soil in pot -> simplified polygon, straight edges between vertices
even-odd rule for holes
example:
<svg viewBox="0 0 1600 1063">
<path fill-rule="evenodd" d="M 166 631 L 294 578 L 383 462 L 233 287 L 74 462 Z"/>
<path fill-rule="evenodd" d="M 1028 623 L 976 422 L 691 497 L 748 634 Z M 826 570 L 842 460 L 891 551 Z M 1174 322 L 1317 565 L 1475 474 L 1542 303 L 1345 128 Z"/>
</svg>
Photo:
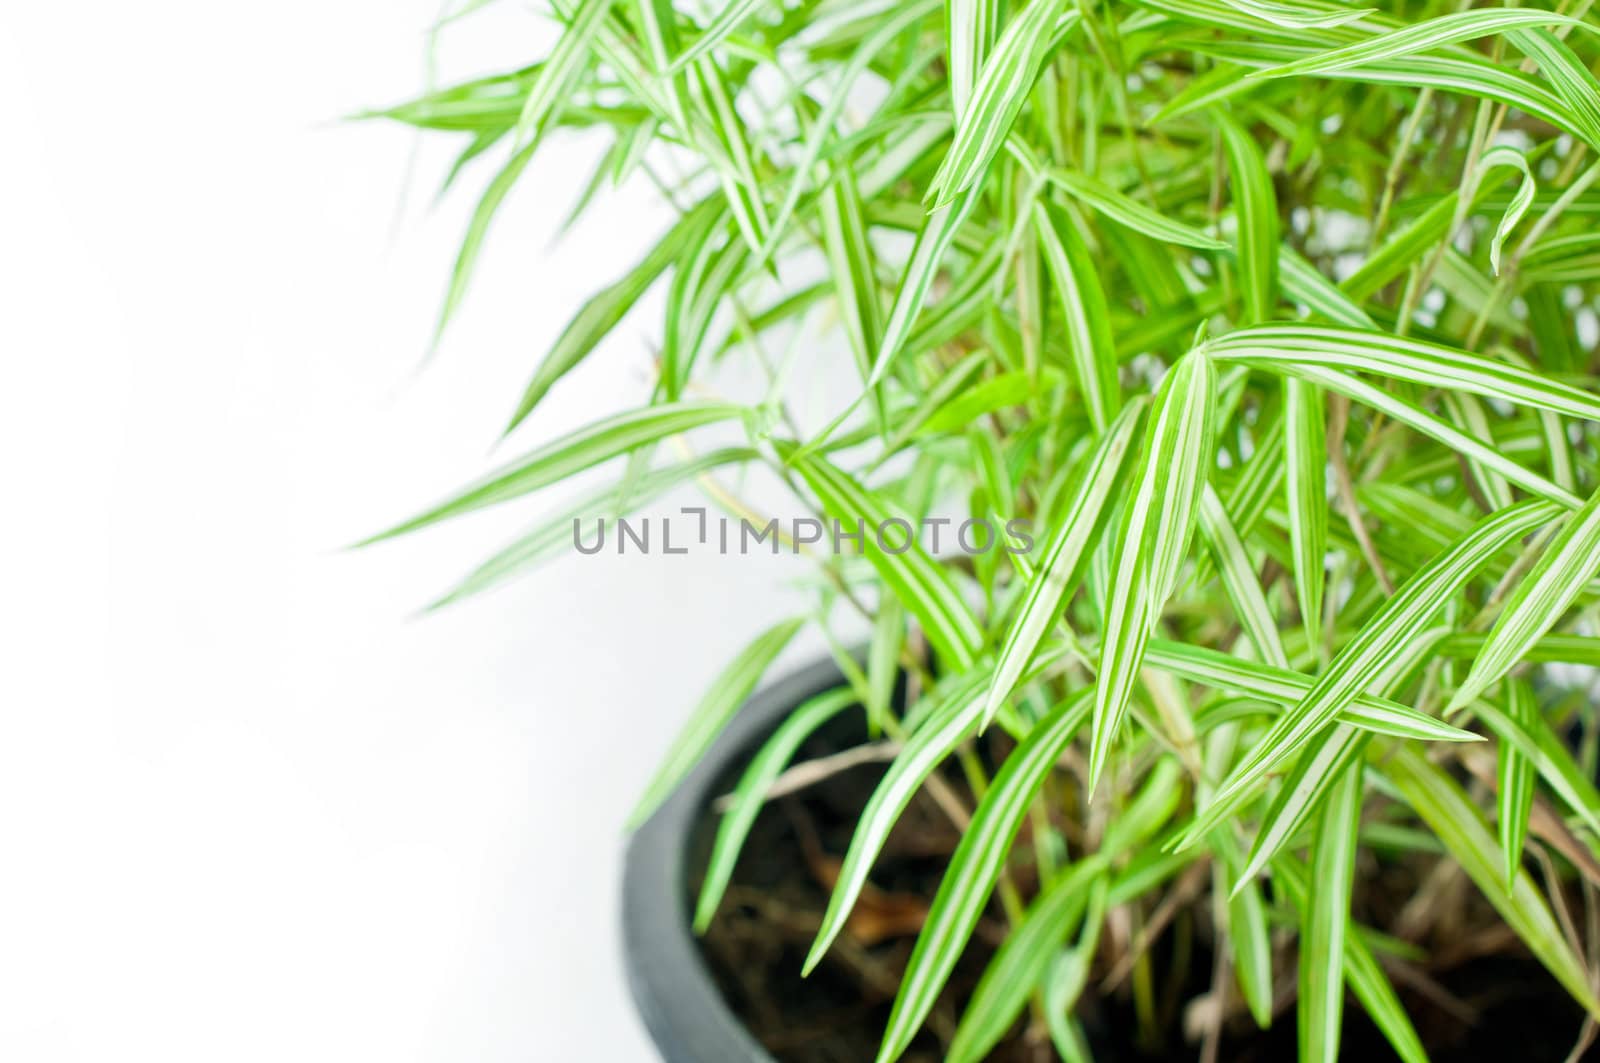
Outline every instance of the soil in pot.
<svg viewBox="0 0 1600 1063">
<path fill-rule="evenodd" d="M 873 1058 L 923 918 L 959 837 L 949 814 L 924 789 L 901 817 L 844 934 L 809 979 L 799 975 L 861 808 L 885 770 L 882 760 L 856 764 L 766 805 L 751 832 L 718 916 L 700 943 L 707 962 L 729 1006 L 773 1057 L 783 1063 L 856 1063 Z M 1529 957 L 1468 882 L 1444 883 L 1463 917 L 1443 941 L 1438 928 L 1417 943 L 1428 952 L 1428 963 L 1385 965 L 1435 1063 L 1512 1058 L 1533 1063 L 1566 1061 L 1582 1029 L 1583 1014 L 1544 969 Z M 1200 1045 L 1184 1031 L 1202 1022 L 1196 1004 L 1211 988 L 1215 954 L 1209 899 L 1181 909 L 1150 948 L 1152 983 L 1139 1007 L 1127 977 L 1107 987 L 1106 943 L 1079 1013 L 1101 1063 L 1153 1063 L 1200 1058 Z M 1275 951 L 1279 1006 L 1270 1030 L 1257 1030 L 1231 986 L 1214 1059 L 1235 1063 L 1278 1063 L 1295 1058 L 1294 952 L 1292 945 Z M 997 907 L 990 908 L 929 1019 L 904 1058 L 909 1063 L 941 1062 L 962 1008 L 1006 931 Z M 1431 870 L 1409 861 L 1363 867 L 1354 902 L 1356 918 L 1370 926 L 1399 927 Z M 1342 1056 L 1361 1061 L 1396 1058 L 1382 1035 L 1352 998 L 1346 1005 Z M 1043 1030 L 1024 1015 L 988 1058 L 1003 1063 L 1040 1063 L 1057 1058 Z M 860 745 L 865 737 L 844 720 L 811 739 L 797 761 L 826 757 Z M 708 809 L 691 839 L 690 868 L 704 868 L 717 818 Z M 942 776 L 948 790 L 970 809 L 972 796 L 956 770 Z M 743 768 L 733 767 L 716 792 L 727 792 Z M 1038 887 L 1023 875 L 1015 882 L 1026 897 Z M 1599 1048 L 1580 1058 L 1600 1059 Z"/>
</svg>

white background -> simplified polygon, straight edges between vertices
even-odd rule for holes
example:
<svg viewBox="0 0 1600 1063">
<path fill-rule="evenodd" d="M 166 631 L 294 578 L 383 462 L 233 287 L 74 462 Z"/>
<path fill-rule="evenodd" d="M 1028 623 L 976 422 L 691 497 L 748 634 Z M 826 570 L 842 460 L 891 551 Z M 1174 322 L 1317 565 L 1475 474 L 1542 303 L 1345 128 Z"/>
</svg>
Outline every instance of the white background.
<svg viewBox="0 0 1600 1063">
<path fill-rule="evenodd" d="M 495 443 L 521 384 L 582 297 L 615 277 L 665 225 L 642 189 L 607 198 L 603 212 L 556 247 L 550 244 L 601 143 L 562 135 L 512 198 L 489 241 L 474 290 L 432 363 L 421 367 L 446 275 L 483 171 L 470 174 L 462 195 L 431 203 L 447 150 L 391 125 L 340 121 L 359 108 L 398 101 L 424 85 L 424 30 L 436 13 L 432 0 L 257 4 L 89 1 L 0 7 L 0 298 L 3 641 L 0 654 L 0 1058 L 8 1060 L 638 1060 L 652 1057 L 622 985 L 615 915 L 623 820 L 660 752 L 706 682 L 752 631 L 794 610 L 790 565 L 704 557 L 566 558 L 507 590 L 423 620 L 413 614 L 485 553 L 551 507 L 542 501 L 366 552 L 341 549 L 536 442 L 642 398 L 660 293 L 507 444 Z M 524 64 L 545 52 L 551 30 L 536 12 L 514 6 L 485 12 L 447 32 L 439 54 L 441 79 Z"/>
</svg>

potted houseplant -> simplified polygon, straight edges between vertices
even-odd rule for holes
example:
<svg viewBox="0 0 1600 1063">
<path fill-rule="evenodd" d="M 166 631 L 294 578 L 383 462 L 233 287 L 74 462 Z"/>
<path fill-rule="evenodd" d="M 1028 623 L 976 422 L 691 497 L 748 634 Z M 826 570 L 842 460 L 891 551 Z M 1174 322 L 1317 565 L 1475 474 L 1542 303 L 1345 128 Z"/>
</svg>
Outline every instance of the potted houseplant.
<svg viewBox="0 0 1600 1063">
<path fill-rule="evenodd" d="M 379 539 L 524 496 L 607 461 L 618 478 L 484 564 L 455 596 L 482 590 L 557 549 L 642 546 L 637 522 L 670 487 L 706 485 L 696 544 L 808 551 L 819 575 L 815 614 L 759 633 L 709 690 L 641 797 L 628 915 L 639 995 L 668 1058 L 1305 1059 L 1389 1053 L 1403 1059 L 1580 1058 L 1596 1030 L 1600 815 L 1589 669 L 1599 662 L 1600 474 L 1594 447 L 1600 88 L 1590 4 L 1472 10 L 1446 3 L 1361 8 L 1316 0 L 1013 0 L 672 4 L 659 0 L 553 0 L 559 39 L 530 66 L 432 92 L 382 114 L 462 139 L 461 185 L 482 169 L 485 190 L 452 278 L 446 313 L 458 303 L 494 213 L 557 125 L 602 129 L 611 141 L 593 182 L 654 181 L 679 215 L 647 255 L 579 309 L 515 402 L 512 427 L 532 418 L 648 288 L 666 286 L 653 398 L 522 456 Z M 819 419 L 791 408 L 792 380 L 828 354 L 783 344 L 802 322 L 834 329 L 853 393 Z M 746 701 L 802 622 L 830 626 L 853 615 L 863 646 Z M 759 469 L 789 492 L 789 512 L 757 516 L 718 480 L 734 469 Z M 731 360 L 760 365 L 770 385 L 727 396 L 718 371 Z"/>
</svg>

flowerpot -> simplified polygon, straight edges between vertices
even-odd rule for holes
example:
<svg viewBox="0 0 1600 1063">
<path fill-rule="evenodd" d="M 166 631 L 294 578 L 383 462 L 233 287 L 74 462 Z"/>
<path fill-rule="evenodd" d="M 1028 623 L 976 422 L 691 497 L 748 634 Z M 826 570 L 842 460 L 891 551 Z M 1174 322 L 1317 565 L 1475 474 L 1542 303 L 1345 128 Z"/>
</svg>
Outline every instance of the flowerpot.
<svg viewBox="0 0 1600 1063">
<path fill-rule="evenodd" d="M 713 802 L 733 787 L 755 751 L 798 704 L 845 682 L 834 663 L 825 659 L 757 691 L 673 794 L 633 836 L 626 852 L 622 897 L 623 939 L 627 977 L 636 1005 L 665 1063 L 774 1063 L 778 1060 L 871 1058 L 896 986 L 878 986 L 853 1008 L 842 1006 L 837 984 L 832 997 L 816 983 L 826 981 L 840 943 L 807 982 L 798 971 L 815 924 L 792 927 L 799 949 L 762 957 L 766 976 L 747 987 L 739 962 L 718 962 L 707 954 L 719 927 L 702 941 L 690 927 L 696 896 L 718 819 Z M 1503 1056 L 1521 1046 L 1528 1061 L 1562 1060 L 1577 1035 L 1583 1016 L 1542 968 L 1525 955 L 1470 957 L 1425 987 L 1403 980 L 1397 987 L 1435 1063 L 1458 1063 Z M 1134 1039 L 1131 1007 L 1121 995 L 1099 999 L 1091 989 L 1076 1009 L 1099 1063 L 1147 1063 L 1196 1059 L 1196 1048 L 1183 1037 L 1182 1007 L 1174 1011 L 1158 1046 Z M 828 1027 L 834 1014 L 849 1012 L 829 1051 L 767 1049 L 746 1020 L 751 994 L 779 996 L 792 1026 L 795 1012 L 816 1014 L 815 1027 Z M 1156 944 L 1163 968 L 1189 972 L 1177 997 L 1190 1002 L 1207 988 L 1214 962 L 1209 904 L 1199 904 L 1173 925 L 1188 924 Z M 1267 1031 L 1242 1022 L 1223 1037 L 1219 1058 L 1252 1063 L 1292 1059 L 1297 1049 L 1292 995 Z M 856 765 L 846 787 L 831 781 L 800 795 L 814 803 L 817 792 L 832 788 L 836 814 L 828 820 L 827 852 L 841 853 L 861 804 L 886 764 L 881 758 Z M 931 899 L 947 860 L 946 851 L 932 845 L 912 872 L 882 860 L 873 869 L 881 901 Z M 1392 1059 L 1392 1049 L 1353 999 L 1343 1009 L 1346 1058 Z M 859 713 L 846 712 L 818 733 L 825 753 L 859 743 L 865 736 Z M 998 925 L 984 942 L 977 934 L 961 959 L 968 982 L 949 991 L 960 1001 L 993 954 Z M 1371 910 L 1408 899 L 1378 880 L 1395 871 L 1374 865 L 1357 878 L 1357 894 L 1365 893 Z M 1047 1045 L 1017 1036 L 988 1056 L 992 1063 L 1023 1063 L 1056 1058 Z M 892 973 L 916 937 L 915 927 L 902 926 L 862 953 L 883 954 Z M 925 1031 L 904 1062 L 939 1061 L 942 1038 Z M 755 831 L 741 853 L 741 862 L 764 859 Z M 730 891 L 717 920 L 741 916 Z M 1293 972 L 1293 954 L 1280 954 L 1274 961 L 1279 972 Z M 828 894 L 825 886 L 807 883 L 811 906 Z M 1452 996 L 1453 1005 L 1441 1008 L 1431 996 L 1442 988 Z M 787 864 L 804 866 L 791 852 L 783 855 Z M 798 997 L 824 998 L 798 1007 Z M 1004 757 L 1004 744 L 986 755 Z"/>
</svg>

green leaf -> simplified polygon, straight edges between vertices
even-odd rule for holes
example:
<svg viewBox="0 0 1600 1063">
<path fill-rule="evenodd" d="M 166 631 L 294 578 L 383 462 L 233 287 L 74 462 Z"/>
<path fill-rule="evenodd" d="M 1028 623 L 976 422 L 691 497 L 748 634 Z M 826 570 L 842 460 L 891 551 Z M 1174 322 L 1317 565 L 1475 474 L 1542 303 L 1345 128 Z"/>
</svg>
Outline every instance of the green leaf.
<svg viewBox="0 0 1600 1063">
<path fill-rule="evenodd" d="M 1491 149 L 1483 155 L 1479 165 L 1479 174 L 1485 174 L 1498 167 L 1509 167 L 1519 171 L 1523 179 L 1495 231 L 1490 244 L 1490 262 L 1495 275 L 1500 273 L 1501 254 L 1504 241 L 1532 204 L 1536 193 L 1535 180 L 1526 157 L 1514 148 L 1502 145 Z"/>
<path fill-rule="evenodd" d="M 1553 662 L 1579 664 L 1600 667 L 1600 638 L 1582 635 L 1548 634 L 1532 645 L 1523 655 L 1523 660 L 1529 662 Z M 1441 655 L 1471 659 L 1477 657 L 1488 637 L 1485 633 L 1455 633 L 1441 640 L 1438 649 Z"/>
<path fill-rule="evenodd" d="M 478 255 L 496 212 L 531 160 L 537 145 L 528 144 L 515 152 L 492 180 L 481 197 L 468 226 L 453 267 L 446 295 L 434 333 L 434 343 L 438 341 L 465 296 Z"/>
<path fill-rule="evenodd" d="M 917 316 L 921 312 L 944 254 L 962 224 L 977 202 L 981 188 L 976 186 L 962 198 L 932 210 L 917 235 L 898 290 L 885 325 L 883 339 L 876 356 L 867 383 L 869 390 L 883 380 L 910 333 Z"/>
<path fill-rule="evenodd" d="M 1268 928 L 1265 905 L 1259 889 L 1253 881 L 1236 879 L 1240 857 L 1237 844 L 1227 828 L 1221 828 L 1212 837 L 1212 844 L 1221 858 L 1215 865 L 1216 893 L 1226 898 L 1227 938 L 1241 992 L 1258 1027 L 1265 1029 L 1271 1025 L 1273 993 L 1270 932 Z"/>
<path fill-rule="evenodd" d="M 1276 199 L 1264 157 L 1249 133 L 1225 114 L 1215 111 L 1214 116 L 1227 157 L 1230 184 L 1238 227 L 1239 255 L 1243 277 L 1244 319 L 1245 324 L 1258 323 L 1270 319 L 1277 301 L 1279 241 Z"/>
<path fill-rule="evenodd" d="M 1583 961 L 1572 953 L 1552 913 L 1525 870 L 1520 869 L 1509 887 L 1504 878 L 1504 857 L 1478 811 L 1452 778 L 1414 751 L 1401 749 L 1385 763 L 1385 771 L 1403 797 L 1439 837 L 1486 898 L 1527 947 L 1585 1010 L 1600 1019 L 1600 1002 L 1595 999 Z"/>
<path fill-rule="evenodd" d="M 1028 0 L 1027 5 L 1009 22 L 993 50 L 984 61 L 970 101 L 958 117 L 954 139 L 930 185 L 926 199 L 931 207 L 945 206 L 973 186 L 979 185 L 995 155 L 999 152 L 1036 79 L 1052 36 L 1051 31 L 1066 9 L 1063 0 Z"/>
<path fill-rule="evenodd" d="M 862 549 L 876 571 L 920 624 L 935 649 L 947 661 L 964 669 L 971 666 L 983 641 L 982 628 L 945 573 L 915 539 L 917 525 L 896 514 L 884 501 L 818 455 L 794 457 L 792 447 L 785 445 L 794 467 L 819 498 L 826 513 L 841 525 L 841 534 L 862 531 Z M 908 541 L 905 549 L 896 553 L 902 534 Z"/>
<path fill-rule="evenodd" d="M 1518 367 L 1438 344 L 1379 333 L 1323 325 L 1299 324 L 1257 326 L 1236 331 L 1208 343 L 1208 353 L 1217 360 L 1273 369 L 1286 364 L 1317 366 L 1336 370 L 1374 373 L 1432 387 L 1461 390 L 1511 403 L 1592 420 L 1600 420 L 1600 400 L 1581 390 Z"/>
<path fill-rule="evenodd" d="M 1043 780 L 1087 718 L 1091 699 L 1085 690 L 1063 702 L 1030 730 L 1024 741 L 1007 757 L 976 810 L 945 872 L 907 966 L 887 1025 L 880 1060 L 894 1060 L 902 1053 L 930 1011 L 973 932 L 1003 868 L 1006 855 Z"/>
<path fill-rule="evenodd" d="M 1538 64 L 1545 79 L 1551 83 L 1556 94 L 1586 130 L 1600 129 L 1600 87 L 1588 65 L 1578 58 L 1569 46 L 1546 28 L 1514 29 L 1508 36 L 1512 43 Z M 1581 28 L 1592 34 L 1596 32 L 1591 24 L 1579 22 L 1573 28 Z"/>
<path fill-rule="evenodd" d="M 802 969 L 808 976 L 823 957 L 843 927 L 867 880 L 868 873 L 896 820 L 931 773 L 975 732 L 981 713 L 981 691 L 975 677 L 965 676 L 944 691 L 928 718 L 912 730 L 862 810 L 815 939 Z M 902 981 L 901 996 L 907 995 L 907 980 Z"/>
<path fill-rule="evenodd" d="M 951 1061 L 982 1059 L 1007 1030 L 1028 997 L 1045 978 L 1053 952 L 1072 930 L 1088 901 L 1100 908 L 1094 897 L 1105 890 L 1105 871 L 1120 854 L 1144 842 L 1168 820 L 1182 799 L 1181 772 L 1174 759 L 1161 760 L 1145 777 L 1139 792 L 1110 824 L 1098 851 L 1062 873 L 1042 891 L 993 957 L 966 1007 L 947 1055 Z M 892 1063 L 908 1045 L 914 1027 L 893 1040 L 886 1038 L 878 1063 Z M 1070 711 L 1073 731 L 1083 723 L 1088 704 L 1086 690 L 1057 712 Z M 1072 734 L 1056 739 L 1062 728 L 1053 726 L 1051 734 L 1040 740 L 1059 756 Z M 969 936 L 979 912 L 974 912 L 960 941 Z M 932 997 L 925 997 L 919 1023 L 933 1003 Z M 1019 809 L 1010 828 L 1013 836 L 1022 816 Z M 1030 797 L 1042 779 L 1031 781 Z M 891 1033 L 900 1030 L 891 1016 Z M 949 958 L 951 965 L 959 955 L 958 948 Z"/>
<path fill-rule="evenodd" d="M 1483 518 L 1466 537 L 1439 555 L 1407 581 L 1352 638 L 1317 679 L 1309 692 L 1292 708 L 1281 716 L 1220 786 L 1210 805 L 1197 816 L 1187 840 L 1192 842 L 1242 803 L 1270 771 L 1298 752 L 1343 709 L 1399 658 L 1443 605 L 1501 549 L 1551 518 L 1556 508 L 1549 503 L 1529 501 Z"/>
<path fill-rule="evenodd" d="M 1343 968 L 1361 803 L 1361 766 L 1357 764 L 1344 768 L 1323 802 L 1314 833 L 1311 860 L 1312 888 L 1303 918 L 1300 942 L 1299 1014 L 1299 1059 L 1305 1063 L 1338 1063 L 1344 989 Z"/>
<path fill-rule="evenodd" d="M 1448 712 L 1467 704 L 1500 679 L 1523 658 L 1524 653 L 1559 621 L 1588 581 L 1600 573 L 1600 491 L 1596 492 L 1580 509 L 1570 515 L 1529 572 L 1512 591 L 1468 675 L 1452 699 Z"/>
<path fill-rule="evenodd" d="M 668 73 L 676 73 L 688 68 L 721 44 L 762 6 L 771 0 L 730 0 L 704 29 L 691 46 L 676 56 L 668 69 Z"/>
<path fill-rule="evenodd" d="M 844 709 L 856 703 L 855 693 L 847 687 L 829 691 L 811 698 L 797 707 L 762 745 L 750 762 L 730 796 L 730 803 L 721 818 L 698 898 L 693 924 L 696 934 L 705 933 L 717 911 L 732 875 L 740 852 L 771 787 L 809 736 Z"/>
<path fill-rule="evenodd" d="M 1447 14 L 1354 44 L 1322 53 L 1314 57 L 1259 72 L 1258 77 L 1308 76 L 1358 68 L 1386 59 L 1405 57 L 1465 40 L 1503 33 L 1520 28 L 1566 25 L 1580 27 L 1583 23 L 1559 14 L 1545 11 L 1500 8 Z"/>
<path fill-rule="evenodd" d="M 594 40 L 612 6 L 612 0 L 578 0 L 576 12 L 569 18 L 550 55 L 542 65 L 527 93 L 514 130 L 518 144 L 531 145 L 537 142 L 548 127 L 552 118 L 560 112 L 568 102 L 573 84 L 582 73 L 592 54 Z"/>
<path fill-rule="evenodd" d="M 630 830 L 644 823 L 656 810 L 711 745 L 760 680 L 773 661 L 790 641 L 803 623 L 803 619 L 791 619 L 777 624 L 760 634 L 746 646 L 714 681 L 692 713 L 627 821 Z"/>
<path fill-rule="evenodd" d="M 1289 29 L 1316 29 L 1331 28 L 1361 19 L 1373 13 L 1373 9 L 1347 7 L 1337 4 L 1318 4 L 1284 3 L 1277 0 L 1221 0 L 1228 6 L 1276 26 Z"/>
<path fill-rule="evenodd" d="M 1063 169 L 1039 167 L 1047 179 L 1068 192 L 1073 198 L 1109 219 L 1155 240 L 1200 250 L 1213 251 L 1226 249 L 1228 245 L 1192 227 L 1160 213 L 1086 174 Z M 1021 146 L 1014 137 L 1007 147 L 1021 151 Z"/>
<path fill-rule="evenodd" d="M 1032 210 L 1035 230 L 1041 252 L 1055 286 L 1066 335 L 1067 348 L 1082 402 L 1096 431 L 1104 432 L 1121 405 L 1117 357 L 1111 334 L 1110 316 L 1105 295 L 1088 249 L 1070 219 L 1041 200 L 1035 200 Z"/>
<path fill-rule="evenodd" d="M 1044 366 L 1036 376 L 1021 369 L 1002 373 L 981 382 L 958 389 L 935 389 L 946 400 L 928 415 L 915 429 L 915 433 L 923 436 L 962 431 L 988 413 L 1009 407 L 1023 405 L 1040 392 L 1065 380 L 1059 372 Z M 897 435 L 904 433 L 903 427 Z"/>
<path fill-rule="evenodd" d="M 681 463 L 646 472 L 625 490 L 622 484 L 613 485 L 585 497 L 577 503 L 544 520 L 478 566 L 449 593 L 428 607 L 433 610 L 475 596 L 525 573 L 573 543 L 577 527 L 587 520 L 602 520 L 635 510 L 671 489 L 721 466 L 756 461 L 759 453 L 748 447 L 730 447 L 711 452 Z"/>
<path fill-rule="evenodd" d="M 1144 662 L 1148 666 L 1206 686 L 1248 694 L 1276 706 L 1297 706 L 1315 686 L 1316 680 L 1301 673 L 1243 660 L 1212 650 L 1152 637 L 1147 646 Z M 1482 737 L 1382 697 L 1359 694 L 1338 715 L 1343 723 L 1372 733 L 1428 741 L 1475 742 Z"/>
<path fill-rule="evenodd" d="M 821 196 L 824 245 L 847 336 L 864 380 L 870 375 L 871 361 L 878 349 L 882 331 L 882 314 L 871 247 L 869 243 L 858 190 L 849 169 L 841 169 Z"/>
<path fill-rule="evenodd" d="M 1459 193 L 1452 192 L 1442 197 L 1405 228 L 1397 232 L 1371 254 L 1339 287 L 1354 300 L 1363 301 L 1374 294 L 1408 268 L 1443 238 L 1454 222 L 1460 202 Z"/>
<path fill-rule="evenodd" d="M 1291 247 L 1281 247 L 1279 259 L 1279 273 L 1282 286 L 1287 294 L 1304 305 L 1308 311 L 1321 316 L 1332 322 L 1361 329 L 1375 328 L 1372 318 L 1356 304 L 1342 287 L 1334 285 Z"/>
<path fill-rule="evenodd" d="M 1370 736 L 1351 724 L 1347 713 L 1344 721 L 1327 728 L 1313 737 L 1283 780 L 1276 797 L 1262 819 L 1240 875 L 1240 881 L 1249 881 L 1286 846 L 1304 824 L 1326 804 L 1333 786 L 1360 760 Z"/>
<path fill-rule="evenodd" d="M 1287 504 L 1296 592 L 1308 643 L 1320 644 L 1327 534 L 1326 441 L 1327 432 L 1322 391 L 1315 385 L 1299 379 L 1285 380 L 1285 441 Z"/>
<path fill-rule="evenodd" d="M 978 79 L 983 62 L 992 45 L 994 34 L 1000 20 L 1000 5 L 997 0 L 947 0 L 945 7 L 949 80 L 954 117 L 959 119 L 966 108 Z"/>
<path fill-rule="evenodd" d="M 1104 922 L 1104 911 L 1109 891 L 1103 878 L 1093 884 L 1077 942 L 1058 955 L 1046 975 L 1044 990 L 1044 1008 L 1052 1041 L 1065 1063 L 1087 1063 L 1090 1057 L 1081 1030 L 1070 1015 L 1087 984 Z"/>
<path fill-rule="evenodd" d="M 987 967 L 966 1007 L 945 1058 L 951 1063 L 970 1063 L 982 1060 L 1007 1032 L 1029 996 L 1042 982 L 1061 943 L 1074 932 L 1092 897 L 1104 894 L 1106 887 L 1104 861 L 1092 858 L 1061 874 L 1030 906 L 1022 921 L 1012 930 Z M 891 1063 L 900 1053 L 879 1054 L 878 1063 Z"/>
<path fill-rule="evenodd" d="M 850 90 L 855 83 L 891 45 L 937 7 L 938 0 L 913 0 L 899 5 L 850 55 L 849 59 L 838 72 L 832 92 L 806 135 L 801 157 L 792 168 L 793 175 L 773 222 L 767 244 L 756 255 L 757 264 L 764 265 L 777 250 L 777 242 L 787 233 L 795 211 L 847 103 L 856 97 Z M 881 195 L 885 187 L 902 176 L 907 148 L 911 157 L 920 157 L 929 145 L 942 137 L 943 129 L 930 124 L 896 143 L 899 150 L 884 152 L 889 166 L 877 168 L 860 167 L 855 174 L 862 197 L 870 200 Z"/>
<path fill-rule="evenodd" d="M 1342 394 L 1384 414 L 1436 440 L 1477 464 L 1493 471 L 1507 480 L 1541 497 L 1568 508 L 1577 508 L 1581 501 L 1570 492 L 1544 477 L 1511 460 L 1503 454 L 1413 403 L 1394 394 L 1389 390 L 1336 370 L 1300 365 L 1285 365 L 1286 372 L 1319 384 L 1327 390 Z"/>
<path fill-rule="evenodd" d="M 706 425 L 747 415 L 747 408 L 727 402 L 701 401 L 649 406 L 617 414 L 555 440 L 498 469 L 454 497 L 356 545 L 364 546 L 406 533 L 473 511 L 523 496 L 643 445 Z"/>
<path fill-rule="evenodd" d="M 1513 716 L 1484 700 L 1473 703 L 1472 711 L 1494 734 L 1501 746 L 1513 748 L 1519 756 L 1527 760 L 1553 793 L 1579 817 L 1591 832 L 1600 835 L 1600 794 L 1588 774 L 1579 768 L 1562 738 L 1555 733 L 1539 712 Z"/>
<path fill-rule="evenodd" d="M 520 425 L 561 378 L 590 354 L 639 300 L 668 266 L 678 261 L 688 248 L 706 239 L 720 204 L 707 199 L 683 215 L 651 250 L 641 262 L 617 281 L 588 300 L 568 324 L 554 345 L 541 361 L 532 378 L 526 386 L 506 429 L 507 434 Z"/>
<path fill-rule="evenodd" d="M 1254 645 L 1262 661 L 1277 668 L 1287 670 L 1289 663 L 1275 622 L 1242 539 L 1229 518 L 1225 507 L 1213 486 L 1208 483 L 1201 498 L 1200 525 L 1214 555 L 1223 586 L 1241 626 Z"/>
<path fill-rule="evenodd" d="M 748 246 L 759 255 L 764 249 L 771 228 L 744 123 L 735 110 L 733 98 L 721 68 L 710 58 L 702 58 L 693 65 L 691 83 L 710 118 L 717 150 L 710 156 L 728 205 Z"/>
<path fill-rule="evenodd" d="M 1347 933 L 1344 940 L 1344 978 L 1352 991 L 1404 1063 L 1428 1063 L 1428 1057 L 1405 1009 L 1371 951 L 1359 935 Z M 1287 894 L 1296 908 L 1306 911 L 1311 893 L 1310 876 L 1304 867 L 1291 858 L 1281 857 L 1274 861 L 1273 882 Z"/>
<path fill-rule="evenodd" d="M 1522 863 L 1522 853 L 1534 796 L 1535 773 L 1532 763 L 1511 743 L 1501 743 L 1499 750 L 1497 781 L 1498 790 L 1497 819 L 1499 839 L 1505 855 L 1506 883 L 1508 889 L 1514 888 L 1517 873 Z M 1528 729 L 1539 710 L 1532 690 L 1526 683 L 1511 684 L 1507 713 L 1520 728 Z"/>
<path fill-rule="evenodd" d="M 1151 630 L 1176 581 L 1195 524 L 1201 493 L 1210 471 L 1214 436 L 1212 421 L 1216 387 L 1215 370 L 1202 350 L 1183 357 L 1168 373 L 1157 395 L 1144 442 L 1142 465 L 1136 470 L 1119 537 L 1114 544 L 1113 573 L 1099 658 L 1088 790 L 1093 789 L 1124 717 Z"/>
<path fill-rule="evenodd" d="M 1060 614 L 1063 603 L 1082 576 L 1086 560 L 1108 515 L 1107 503 L 1124 470 L 1142 411 L 1141 403 L 1130 404 L 1102 436 L 1083 468 L 1084 476 L 1050 540 L 1015 622 L 1011 625 L 1001 650 L 985 703 L 984 718 L 987 724 L 1010 694 L 1044 636 Z"/>
</svg>

